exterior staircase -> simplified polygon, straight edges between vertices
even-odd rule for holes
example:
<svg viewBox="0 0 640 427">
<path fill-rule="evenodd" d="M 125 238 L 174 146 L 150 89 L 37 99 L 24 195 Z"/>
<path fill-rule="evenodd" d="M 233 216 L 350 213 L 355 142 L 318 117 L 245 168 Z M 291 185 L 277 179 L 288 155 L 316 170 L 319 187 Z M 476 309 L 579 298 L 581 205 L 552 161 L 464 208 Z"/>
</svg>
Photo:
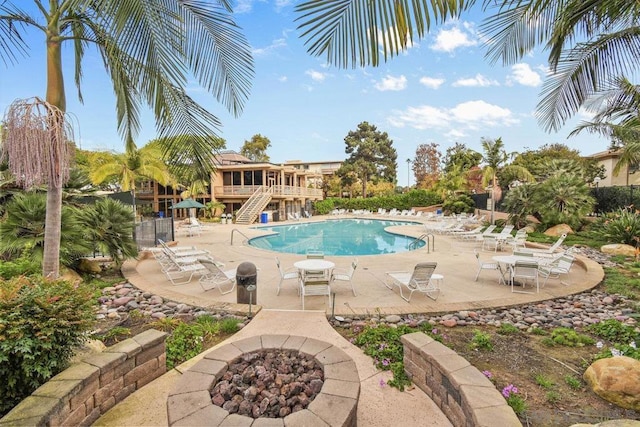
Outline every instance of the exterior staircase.
<svg viewBox="0 0 640 427">
<path fill-rule="evenodd" d="M 268 205 L 272 198 L 273 188 L 271 187 L 259 187 L 241 207 L 236 214 L 235 224 L 251 224 L 257 221 L 259 215 Z"/>
</svg>

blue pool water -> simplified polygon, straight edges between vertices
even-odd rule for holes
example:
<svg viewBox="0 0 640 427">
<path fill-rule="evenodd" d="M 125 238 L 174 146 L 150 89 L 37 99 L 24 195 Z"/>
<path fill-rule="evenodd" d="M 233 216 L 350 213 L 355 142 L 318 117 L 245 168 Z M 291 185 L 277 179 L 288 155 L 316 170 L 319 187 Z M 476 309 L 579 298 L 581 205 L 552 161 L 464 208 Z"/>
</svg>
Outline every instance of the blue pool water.
<svg viewBox="0 0 640 427">
<path fill-rule="evenodd" d="M 262 249 L 285 253 L 304 254 L 309 250 L 322 251 L 325 255 L 336 256 L 374 255 L 396 253 L 409 251 L 409 245 L 415 238 L 386 232 L 384 228 L 395 225 L 411 225 L 417 223 L 404 221 L 361 219 L 341 219 L 316 222 L 260 227 L 261 230 L 272 230 L 275 234 L 249 239 L 249 245 Z M 425 245 L 424 241 L 419 241 L 411 246 L 411 251 Z"/>
</svg>

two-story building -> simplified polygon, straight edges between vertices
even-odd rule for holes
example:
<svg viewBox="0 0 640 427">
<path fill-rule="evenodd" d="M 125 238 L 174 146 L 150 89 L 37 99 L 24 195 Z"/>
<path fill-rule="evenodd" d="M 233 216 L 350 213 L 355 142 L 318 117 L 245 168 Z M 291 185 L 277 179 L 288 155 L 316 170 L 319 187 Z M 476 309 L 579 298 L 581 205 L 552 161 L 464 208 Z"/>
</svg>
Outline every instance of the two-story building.
<svg viewBox="0 0 640 427">
<path fill-rule="evenodd" d="M 289 214 L 299 214 L 304 211 L 311 212 L 312 201 L 323 200 L 323 193 L 319 185 L 323 172 L 316 167 L 305 167 L 305 165 L 320 165 L 324 162 L 303 162 L 297 161 L 280 164 L 265 162 L 253 162 L 247 158 L 233 151 L 222 151 L 215 158 L 217 171 L 212 174 L 208 194 L 199 195 L 194 198 L 204 204 L 212 200 L 225 203 L 225 214 L 233 214 L 238 223 L 254 223 L 261 212 L 268 212 L 272 220 L 283 220 L 288 218 Z M 153 182 L 145 182 L 137 191 L 138 200 L 151 202 L 154 212 L 167 216 L 172 214 L 179 218 L 189 214 L 184 209 L 173 213 L 170 207 L 181 200 L 179 190 Z"/>
<path fill-rule="evenodd" d="M 640 165 L 636 163 L 637 164 L 626 165 L 622 166 L 618 174 L 614 176 L 613 169 L 615 168 L 619 161 L 621 153 L 620 150 L 607 150 L 587 156 L 589 158 L 597 159 L 599 165 L 604 166 L 606 177 L 598 181 L 597 183 L 599 187 L 640 185 Z"/>
</svg>

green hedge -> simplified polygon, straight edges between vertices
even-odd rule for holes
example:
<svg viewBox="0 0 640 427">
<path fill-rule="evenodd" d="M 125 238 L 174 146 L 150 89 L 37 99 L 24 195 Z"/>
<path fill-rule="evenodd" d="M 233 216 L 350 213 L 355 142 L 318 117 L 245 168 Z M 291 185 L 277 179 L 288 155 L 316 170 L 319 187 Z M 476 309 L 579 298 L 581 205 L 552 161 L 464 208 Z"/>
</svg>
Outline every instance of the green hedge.
<svg viewBox="0 0 640 427">
<path fill-rule="evenodd" d="M 20 276 L 6 281 L 0 279 L 0 379 L 0 416 L 4 415 L 13 407 L 52 377 L 65 369 L 76 347 L 84 341 L 93 324 L 94 314 L 94 300 L 91 289 L 84 285 L 76 286 L 64 280 L 48 281 L 39 276 Z"/>
<path fill-rule="evenodd" d="M 633 186 L 621 186 L 594 188 L 592 191 L 592 196 L 596 199 L 597 203 L 595 210 L 599 213 L 613 212 L 630 205 L 640 208 L 640 186 L 635 185 Z"/>
<path fill-rule="evenodd" d="M 344 198 L 330 198 L 314 203 L 314 209 L 317 214 L 323 215 L 328 214 L 334 209 L 368 210 L 375 212 L 380 208 L 389 210 L 394 208 L 400 210 L 410 209 L 416 207 L 423 207 L 441 204 L 442 200 L 439 195 L 434 192 L 423 190 L 412 190 L 407 193 L 397 195 L 366 198 L 342 199 Z"/>
</svg>

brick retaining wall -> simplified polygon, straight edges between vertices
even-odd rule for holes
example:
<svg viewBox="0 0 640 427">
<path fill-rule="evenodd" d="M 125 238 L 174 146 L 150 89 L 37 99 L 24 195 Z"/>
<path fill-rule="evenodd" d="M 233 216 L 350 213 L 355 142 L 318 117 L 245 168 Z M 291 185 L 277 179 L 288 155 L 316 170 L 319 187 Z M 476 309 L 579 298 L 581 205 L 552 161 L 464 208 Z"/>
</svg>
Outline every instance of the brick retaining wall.
<svg viewBox="0 0 640 427">
<path fill-rule="evenodd" d="M 38 426 L 59 425 L 63 426 L 90 425 L 116 404 L 138 389 L 165 373 L 166 369 L 165 341 L 167 334 L 154 330 L 148 330 L 108 348 L 102 352 L 88 356 L 81 362 L 73 365 L 51 379 L 32 393 L 0 420 L 0 427 L 31 425 Z"/>
<path fill-rule="evenodd" d="M 465 359 L 452 350 L 423 333 L 417 332 L 401 336 L 404 349 L 404 368 L 411 380 L 435 402 L 455 427 L 467 427 L 522 426 L 518 418 L 501 394 L 489 380 Z"/>
</svg>

